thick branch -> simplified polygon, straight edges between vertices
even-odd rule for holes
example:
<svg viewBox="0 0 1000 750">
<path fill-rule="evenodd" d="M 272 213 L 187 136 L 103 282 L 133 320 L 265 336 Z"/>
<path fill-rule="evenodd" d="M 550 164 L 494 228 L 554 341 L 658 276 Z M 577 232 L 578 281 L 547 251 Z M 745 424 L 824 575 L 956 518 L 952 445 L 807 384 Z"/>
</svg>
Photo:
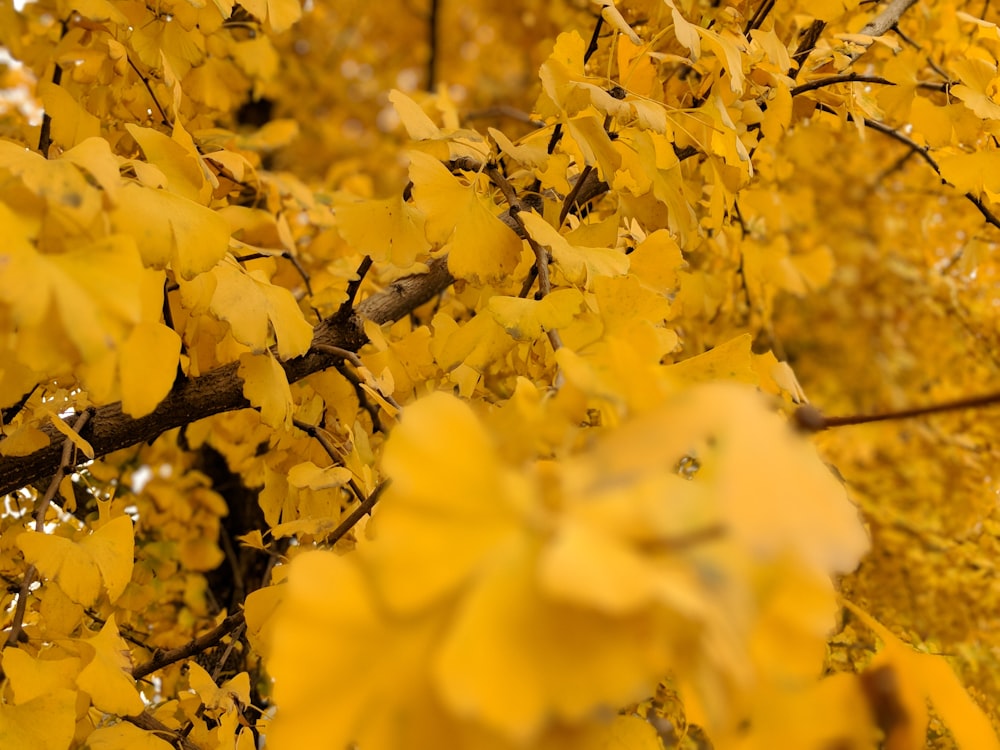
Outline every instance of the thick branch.
<svg viewBox="0 0 1000 750">
<path fill-rule="evenodd" d="M 151 414 L 136 419 L 123 414 L 120 401 L 98 408 L 80 435 L 93 447 L 96 458 L 130 446 L 153 440 L 164 432 L 209 416 L 251 406 L 243 395 L 243 384 L 238 375 L 238 363 L 229 363 L 196 378 L 179 380 L 167 396 Z M 368 319 L 381 323 L 397 320 L 446 289 L 453 280 L 447 269 L 446 257 L 429 262 L 429 272 L 399 279 L 382 292 L 367 299 L 358 306 L 356 314 L 345 320 L 327 319 L 315 327 L 312 347 L 305 355 L 282 363 L 289 382 L 295 382 L 334 365 L 340 359 L 321 348 L 331 346 L 356 352 L 366 341 L 362 321 Z M 54 473 L 59 467 L 65 438 L 50 425 L 43 428 L 51 440 L 48 446 L 27 456 L 0 458 L 0 495 L 18 490 Z"/>
</svg>

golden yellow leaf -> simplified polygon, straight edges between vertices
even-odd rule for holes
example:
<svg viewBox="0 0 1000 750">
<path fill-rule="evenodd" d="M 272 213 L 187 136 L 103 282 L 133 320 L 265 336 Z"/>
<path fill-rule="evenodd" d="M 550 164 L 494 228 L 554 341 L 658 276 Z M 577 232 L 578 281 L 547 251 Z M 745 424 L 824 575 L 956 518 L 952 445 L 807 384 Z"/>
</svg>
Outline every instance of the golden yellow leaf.
<svg viewBox="0 0 1000 750">
<path fill-rule="evenodd" d="M 128 182 L 119 194 L 116 210 L 112 212 L 112 222 L 116 230 L 132 236 L 135 240 L 144 264 L 156 268 L 164 268 L 169 264 L 182 278 L 189 279 L 212 268 L 226 255 L 229 243 L 229 226 L 225 219 L 216 212 L 176 194 Z"/>
<path fill-rule="evenodd" d="M 243 382 L 243 392 L 248 401 L 260 411 L 262 423 L 272 427 L 290 427 L 293 407 L 292 397 L 286 374 L 275 358 L 269 354 L 244 354 L 240 356 L 239 376 Z"/>
<path fill-rule="evenodd" d="M 204 176 L 197 151 L 182 144 L 158 130 L 127 124 L 126 129 L 139 145 L 147 162 L 159 168 L 167 179 L 167 190 L 202 205 L 210 198 L 211 188 Z"/>
<path fill-rule="evenodd" d="M 583 295 L 577 289 L 559 289 L 538 300 L 496 296 L 489 300 L 488 310 L 507 333 L 517 340 L 528 341 L 538 338 L 542 332 L 552 331 L 569 325 L 583 304 Z"/>
<path fill-rule="evenodd" d="M 143 730 L 126 722 L 121 722 L 110 726 L 103 726 L 96 729 L 87 737 L 87 750 L 169 750 L 174 746 L 151 731 Z"/>
<path fill-rule="evenodd" d="M 21 705 L 11 705 L 0 702 L 0 746 L 12 748 L 31 748 L 35 750 L 65 750 L 70 744 L 75 732 L 77 695 L 75 691 L 57 689 Z"/>
<path fill-rule="evenodd" d="M 181 348 L 181 340 L 175 331 L 159 323 L 140 322 L 131 332 L 121 347 L 119 363 L 123 412 L 135 418 L 150 414 L 171 389 L 177 374 L 177 369 Z"/>
<path fill-rule="evenodd" d="M 519 535 L 518 506 L 529 498 L 503 470 L 487 434 L 468 406 L 447 394 L 436 393 L 409 406 L 385 450 L 382 464 L 393 481 L 384 494 L 372 522 L 380 543 L 365 550 L 371 557 L 376 579 L 385 590 L 388 605 L 403 612 L 413 611 L 455 590 L 478 567 L 497 555 Z M 449 551 L 445 556 L 438 552 L 446 546 Z"/>
<path fill-rule="evenodd" d="M 121 716 L 130 716 L 140 714 L 145 707 L 130 672 L 132 667 L 125 641 L 120 637 L 113 614 L 106 622 L 98 634 L 91 638 L 77 641 L 82 650 L 89 656 L 89 661 L 77 678 L 77 686 L 88 694 L 97 709 Z"/>
<path fill-rule="evenodd" d="M 492 202 L 479 194 L 476 181 L 465 187 L 436 159 L 426 154 L 414 151 L 409 153 L 414 202 L 427 219 L 425 224 L 427 239 L 450 249 L 448 260 L 448 268 L 455 277 L 485 281 L 501 279 L 512 271 L 522 256 L 522 243 L 515 233 L 497 217 Z"/>
<path fill-rule="evenodd" d="M 34 658 L 21 649 L 7 646 L 3 653 L 3 670 L 13 689 L 14 705 L 21 705 L 40 697 L 62 690 L 73 690 L 75 686 L 74 680 L 80 669 L 80 659 L 74 657 L 59 659 L 42 659 Z"/>
<path fill-rule="evenodd" d="M 47 115 L 52 118 L 51 136 L 54 141 L 67 148 L 73 147 L 89 138 L 96 138 L 100 136 L 100 120 L 84 109 L 79 103 L 65 88 L 44 80 L 38 87 L 38 91 Z"/>
<path fill-rule="evenodd" d="M 336 206 L 337 229 L 346 242 L 361 253 L 368 255 L 376 262 L 388 262 L 401 268 L 408 268 L 421 256 L 425 255 L 430 247 L 425 235 L 425 221 L 423 213 L 414 206 L 403 201 L 400 195 L 386 199 L 344 203 Z"/>
<path fill-rule="evenodd" d="M 7 456 L 26 456 L 48 445 L 50 441 L 48 435 L 36 427 L 29 425 L 23 425 L 7 433 L 0 441 L 0 455 Z"/>
</svg>

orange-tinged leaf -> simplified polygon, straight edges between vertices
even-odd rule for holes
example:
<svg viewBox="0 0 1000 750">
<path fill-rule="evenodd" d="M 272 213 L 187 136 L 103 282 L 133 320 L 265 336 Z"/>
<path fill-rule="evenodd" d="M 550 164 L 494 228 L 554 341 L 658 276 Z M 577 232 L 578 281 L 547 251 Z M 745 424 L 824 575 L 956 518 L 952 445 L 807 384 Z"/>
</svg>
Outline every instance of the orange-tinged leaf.
<svg viewBox="0 0 1000 750">
<path fill-rule="evenodd" d="M 287 30 L 301 18 L 302 10 L 300 0 L 247 0 L 244 6 L 248 11 L 262 21 L 266 21 L 269 28 L 277 34 Z"/>
<path fill-rule="evenodd" d="M 941 176 L 962 192 L 971 192 L 977 195 L 984 190 L 995 193 L 1000 192 L 1000 151 L 992 150 L 941 157 L 939 161 Z"/>
<path fill-rule="evenodd" d="M 122 395 L 122 411 L 134 418 L 142 417 L 152 412 L 170 390 L 177 375 L 177 369 L 181 348 L 181 340 L 175 331 L 159 323 L 141 322 L 132 331 L 121 347 L 119 364 Z"/>
<path fill-rule="evenodd" d="M 131 663 L 126 643 L 120 636 L 113 614 L 106 622 L 99 633 L 94 637 L 77 641 L 83 651 L 92 653 L 89 662 L 80 673 L 77 679 L 78 687 L 90 695 L 95 708 L 121 716 L 133 716 L 142 712 L 145 707 L 131 675 Z"/>
</svg>

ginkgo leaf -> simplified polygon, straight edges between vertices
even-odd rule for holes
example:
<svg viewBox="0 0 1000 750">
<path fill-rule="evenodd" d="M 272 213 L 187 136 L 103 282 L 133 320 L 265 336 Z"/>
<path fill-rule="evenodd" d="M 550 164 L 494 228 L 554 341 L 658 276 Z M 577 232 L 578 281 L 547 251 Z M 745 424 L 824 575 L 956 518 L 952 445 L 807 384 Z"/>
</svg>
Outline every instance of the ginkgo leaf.
<svg viewBox="0 0 1000 750">
<path fill-rule="evenodd" d="M 410 138 L 416 141 L 437 138 L 440 134 L 440 129 L 426 114 L 420 106 L 405 94 L 394 88 L 388 95 L 389 100 L 393 105 Z"/>
<path fill-rule="evenodd" d="M 95 707 L 107 712 L 121 716 L 130 716 L 140 714 L 145 707 L 130 673 L 132 667 L 126 642 L 120 636 L 113 615 L 106 622 L 97 635 L 91 638 L 77 641 L 83 651 L 92 653 L 88 663 L 81 671 L 76 681 L 79 688 L 89 694 Z"/>
<path fill-rule="evenodd" d="M 928 716 L 926 705 L 927 700 L 954 736 L 957 746 L 965 750 L 997 750 L 1000 746 L 1000 740 L 982 709 L 975 703 L 943 656 L 937 654 L 921 653 L 902 641 L 880 622 L 858 606 L 846 601 L 845 606 L 868 627 L 872 629 L 883 643 L 883 647 L 870 668 L 871 672 L 886 668 L 897 675 L 894 682 L 899 685 L 899 694 L 893 698 L 902 704 L 903 717 L 889 730 L 889 743 L 898 743 L 897 734 L 906 736 L 912 745 L 923 744 L 927 729 Z M 899 746 L 908 746 L 905 738 Z"/>
<path fill-rule="evenodd" d="M 539 300 L 532 300 L 513 297 L 492 297 L 487 308 L 495 319 L 509 335 L 518 340 L 534 340 L 543 332 L 565 327 L 571 322 L 583 303 L 583 295 L 577 289 L 559 289 Z"/>
<path fill-rule="evenodd" d="M 302 10 L 299 0 L 248 0 L 244 5 L 247 11 L 262 21 L 266 21 L 269 28 L 277 34 L 287 30 L 301 18 Z"/>
<path fill-rule="evenodd" d="M 76 724 L 76 711 L 77 695 L 75 691 L 57 689 L 20 705 L 11 705 L 0 702 L 0 746 L 14 748 L 29 748 L 40 750 L 65 750 L 72 741 Z"/>
<path fill-rule="evenodd" d="M 134 237 L 144 265 L 162 269 L 169 264 L 183 279 L 189 279 L 212 268 L 225 256 L 228 249 L 230 232 L 228 224 L 219 214 L 195 202 L 165 190 L 159 190 L 128 182 L 119 194 L 117 208 L 111 215 L 116 230 Z"/>
<path fill-rule="evenodd" d="M 400 195 L 389 199 L 337 204 L 336 210 L 338 231 L 347 243 L 359 251 L 371 257 L 375 262 L 389 262 L 401 268 L 408 268 L 431 248 L 424 233 L 425 221 L 423 213 L 411 204 L 404 202 Z"/>
<path fill-rule="evenodd" d="M 24 425 L 10 432 L 0 440 L 0 455 L 7 456 L 26 456 L 48 445 L 50 441 L 49 435 L 36 427 L 29 425 Z"/>
<path fill-rule="evenodd" d="M 475 184 L 464 186 L 435 158 L 419 152 L 410 152 L 410 177 L 414 184 L 413 191 L 414 202 L 428 219 L 425 225 L 428 240 L 449 247 L 448 268 L 455 277 L 486 281 L 499 279 L 510 273 L 521 259 L 522 243 L 515 233 L 494 214 L 491 202 L 479 194 Z"/>
<path fill-rule="evenodd" d="M 131 521 L 127 516 L 123 516 L 113 520 L 78 542 L 66 538 L 35 532 L 27 532 L 17 536 L 17 544 L 28 560 L 34 564 L 45 577 L 56 581 L 62 590 L 73 600 L 87 606 L 93 605 L 101 592 L 102 581 L 110 599 L 114 601 L 124 590 L 132 574 L 134 540 Z"/>
<path fill-rule="evenodd" d="M 126 129 L 139 145 L 147 162 L 156 166 L 162 171 L 167 180 L 167 189 L 194 202 L 202 204 L 209 198 L 211 190 L 203 174 L 197 151 L 184 145 L 155 129 L 139 127 L 128 123 Z"/>
<path fill-rule="evenodd" d="M 87 736 L 87 746 L 89 750 L 169 750 L 173 747 L 170 743 L 158 736 L 154 732 L 145 730 L 126 722 L 122 722 L 111 725 L 99 727 Z"/>
<path fill-rule="evenodd" d="M 3 654 L 3 670 L 13 689 L 14 697 L 14 705 L 21 705 L 46 695 L 55 693 L 60 690 L 73 690 L 75 686 L 74 680 L 80 669 L 80 659 L 74 657 L 59 659 L 40 659 L 32 657 L 24 651 L 16 648 L 6 647 Z"/>
<path fill-rule="evenodd" d="M 268 668 L 275 680 L 274 692 L 283 709 L 271 726 L 267 740 L 277 750 L 307 746 L 336 749 L 357 741 L 370 750 L 387 750 L 412 743 L 417 747 L 427 747 L 432 738 L 449 736 L 450 725 L 442 720 L 424 670 L 439 623 L 437 618 L 412 618 L 399 623 L 385 622 L 368 581 L 353 557 L 342 558 L 330 552 L 307 552 L 292 561 L 286 601 L 274 626 L 275 635 Z M 321 737 L 314 733 L 315 721 L 325 727 Z M 353 675 L 352 680 L 330 679 L 334 675 Z M 351 648 L 342 647 L 351 640 Z"/>
<path fill-rule="evenodd" d="M 996 193 L 1000 191 L 1000 152 L 994 150 L 941 157 L 939 161 L 941 176 L 956 187 L 960 191 L 978 194 L 985 190 Z"/>
<path fill-rule="evenodd" d="M 122 392 L 122 410 L 134 418 L 145 416 L 154 410 L 171 389 L 177 374 L 177 369 L 181 348 L 181 340 L 175 331 L 159 323 L 142 322 L 135 327 L 121 347 L 119 363 Z"/>
<path fill-rule="evenodd" d="M 100 120 L 83 108 L 77 100 L 64 88 L 46 81 L 39 83 L 38 91 L 45 111 L 52 119 L 52 139 L 68 148 L 72 147 L 90 138 L 97 138 L 100 134 Z"/>
<path fill-rule="evenodd" d="M 606 275 L 613 276 L 626 273 L 629 267 L 629 257 L 623 253 L 613 249 L 575 247 L 553 227 L 541 217 L 531 212 L 525 212 L 520 216 L 528 232 L 536 242 L 551 250 L 553 259 L 572 284 L 586 285 L 589 279 L 597 275 Z"/>
<path fill-rule="evenodd" d="M 275 358 L 269 354 L 245 354 L 240 356 L 239 376 L 243 382 L 243 394 L 251 404 L 260 410 L 261 419 L 264 424 L 274 427 L 290 427 L 293 407 L 292 397 L 286 374 Z"/>
<path fill-rule="evenodd" d="M 408 407 L 405 418 L 393 432 L 384 454 L 383 464 L 392 481 L 373 520 L 381 544 L 365 550 L 371 556 L 374 573 L 392 608 L 410 612 L 454 590 L 477 568 L 518 536 L 518 498 L 527 499 L 511 477 L 506 476 L 486 433 L 467 405 L 446 394 L 436 393 Z M 445 546 L 450 550 L 445 556 L 433 552 Z M 454 461 L 454 455 L 462 455 L 462 461 Z"/>
</svg>

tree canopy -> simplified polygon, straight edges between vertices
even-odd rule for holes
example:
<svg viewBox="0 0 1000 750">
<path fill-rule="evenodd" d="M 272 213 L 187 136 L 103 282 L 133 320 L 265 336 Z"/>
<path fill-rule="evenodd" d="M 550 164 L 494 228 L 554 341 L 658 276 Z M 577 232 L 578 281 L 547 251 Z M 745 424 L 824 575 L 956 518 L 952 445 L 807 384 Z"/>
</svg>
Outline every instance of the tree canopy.
<svg viewBox="0 0 1000 750">
<path fill-rule="evenodd" d="M 349 0 L 0 0 L 0 556 L 2 630 L 0 747 L 47 750 L 530 749 L 1000 749 L 998 431 L 1000 162 L 1000 9 L 994 4 L 923 0 L 410 0 L 370 4 Z"/>
</svg>

